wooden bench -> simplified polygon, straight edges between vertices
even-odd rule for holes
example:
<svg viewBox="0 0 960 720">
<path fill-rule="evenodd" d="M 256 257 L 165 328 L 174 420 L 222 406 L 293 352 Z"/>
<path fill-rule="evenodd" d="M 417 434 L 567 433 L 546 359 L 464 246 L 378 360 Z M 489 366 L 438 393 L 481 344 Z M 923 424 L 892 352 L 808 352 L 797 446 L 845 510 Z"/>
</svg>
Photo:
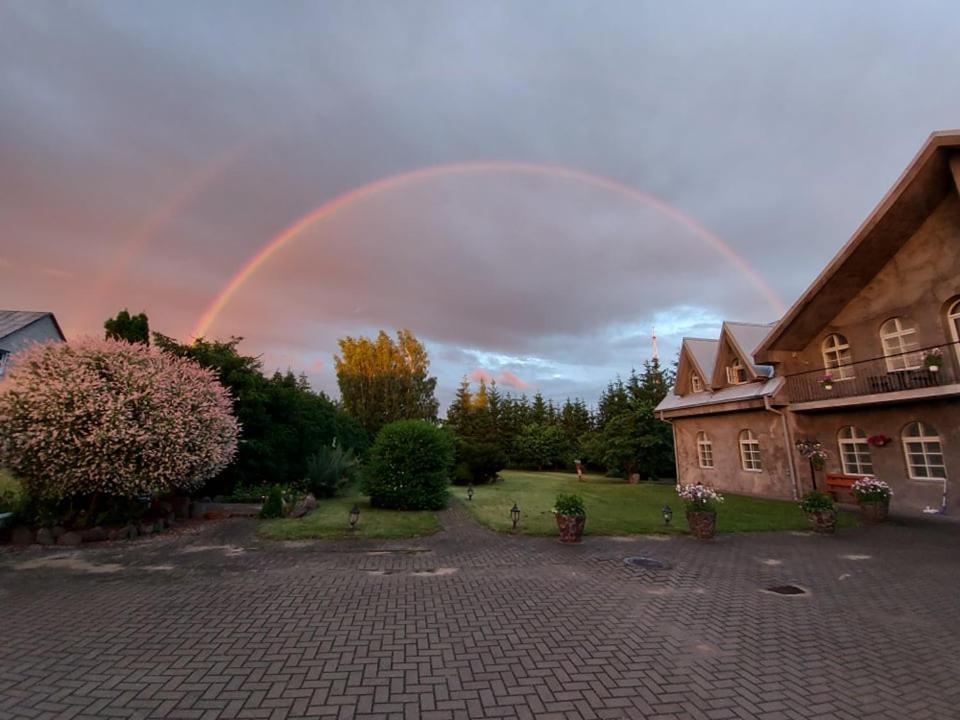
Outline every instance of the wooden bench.
<svg viewBox="0 0 960 720">
<path fill-rule="evenodd" d="M 862 477 L 858 475 L 852 475 L 840 473 L 827 473 L 826 479 L 827 490 L 836 502 L 856 504 L 856 499 L 851 490 L 853 483 Z"/>
</svg>

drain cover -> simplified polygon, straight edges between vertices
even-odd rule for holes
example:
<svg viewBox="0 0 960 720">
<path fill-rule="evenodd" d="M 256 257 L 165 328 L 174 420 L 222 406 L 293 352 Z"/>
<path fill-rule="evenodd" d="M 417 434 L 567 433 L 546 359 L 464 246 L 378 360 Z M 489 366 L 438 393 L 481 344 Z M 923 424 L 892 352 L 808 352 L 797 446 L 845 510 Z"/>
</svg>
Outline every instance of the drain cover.
<svg viewBox="0 0 960 720">
<path fill-rule="evenodd" d="M 640 556 L 633 556 L 624 559 L 625 564 L 635 567 L 647 569 L 669 569 L 670 565 L 666 562 L 651 558 Z"/>
<path fill-rule="evenodd" d="M 778 585 L 780 586 L 775 586 L 765 589 L 769 592 L 782 595 L 801 595 L 806 594 L 806 590 L 794 585 Z"/>
</svg>

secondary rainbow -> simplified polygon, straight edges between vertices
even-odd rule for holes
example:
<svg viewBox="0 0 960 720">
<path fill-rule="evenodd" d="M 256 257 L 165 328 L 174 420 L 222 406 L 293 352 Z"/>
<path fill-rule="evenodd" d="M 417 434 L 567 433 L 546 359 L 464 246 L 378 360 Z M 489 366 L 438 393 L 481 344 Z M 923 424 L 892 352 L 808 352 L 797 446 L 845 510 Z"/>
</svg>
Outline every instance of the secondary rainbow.
<svg viewBox="0 0 960 720">
<path fill-rule="evenodd" d="M 478 173 L 515 173 L 563 178 L 624 195 L 654 209 L 682 225 L 707 242 L 745 275 L 779 316 L 784 310 L 783 304 L 762 277 L 740 256 L 721 239 L 692 218 L 660 199 L 616 180 L 568 167 L 555 165 L 512 161 L 479 161 L 427 166 L 377 180 L 334 197 L 301 217 L 270 240 L 240 267 L 207 307 L 191 333 L 193 338 L 203 337 L 233 297 L 254 274 L 275 254 L 309 227 L 358 200 L 414 182 L 452 175 Z"/>
</svg>

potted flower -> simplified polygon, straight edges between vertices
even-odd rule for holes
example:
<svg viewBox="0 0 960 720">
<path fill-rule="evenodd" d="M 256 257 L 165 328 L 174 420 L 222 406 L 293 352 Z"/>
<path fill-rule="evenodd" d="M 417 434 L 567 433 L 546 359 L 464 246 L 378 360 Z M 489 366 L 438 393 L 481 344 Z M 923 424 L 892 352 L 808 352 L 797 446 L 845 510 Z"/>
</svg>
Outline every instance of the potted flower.
<svg viewBox="0 0 960 720">
<path fill-rule="evenodd" d="M 677 485 L 677 493 L 685 503 L 688 525 L 692 534 L 699 539 L 709 539 L 714 536 L 716 525 L 716 506 L 723 501 L 723 497 L 713 489 L 699 483 L 687 485 Z"/>
<path fill-rule="evenodd" d="M 888 484 L 876 478 L 865 476 L 853 483 L 851 490 L 858 502 L 861 510 L 861 515 L 866 522 L 877 523 L 885 521 L 888 515 L 890 499 L 893 493 Z"/>
<path fill-rule="evenodd" d="M 819 384 L 821 388 L 827 391 L 832 390 L 833 386 L 833 379 L 831 375 L 827 373 L 819 380 Z"/>
<path fill-rule="evenodd" d="M 926 352 L 924 356 L 923 363 L 929 372 L 938 373 L 943 363 L 943 355 L 940 348 L 936 347 Z"/>
<path fill-rule="evenodd" d="M 560 534 L 560 541 L 566 543 L 575 543 L 579 542 L 583 533 L 585 524 L 585 509 L 582 497 L 574 494 L 558 494 L 553 510 L 555 515 Z"/>
<path fill-rule="evenodd" d="M 833 499 L 828 493 L 813 491 L 803 496 L 800 506 L 807 517 L 813 531 L 822 534 L 831 534 L 835 532 L 837 519 Z"/>
</svg>

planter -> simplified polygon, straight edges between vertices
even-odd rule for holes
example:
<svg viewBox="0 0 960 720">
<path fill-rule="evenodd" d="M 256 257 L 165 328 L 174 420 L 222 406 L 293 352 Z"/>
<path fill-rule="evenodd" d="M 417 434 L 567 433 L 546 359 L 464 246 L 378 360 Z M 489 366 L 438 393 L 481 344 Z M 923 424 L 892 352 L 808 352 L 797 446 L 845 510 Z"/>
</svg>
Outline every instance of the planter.
<svg viewBox="0 0 960 720">
<path fill-rule="evenodd" d="M 560 541 L 566 543 L 575 543 L 580 542 L 585 525 L 585 515 L 568 515 L 556 514 L 556 519 L 560 534 L 559 537 Z"/>
<path fill-rule="evenodd" d="M 889 512 L 889 499 L 882 501 L 862 501 L 859 503 L 862 519 L 868 523 L 881 523 L 887 520 Z"/>
<path fill-rule="evenodd" d="M 929 365 L 927 367 L 929 371 L 935 373 L 939 372 L 940 366 L 938 365 Z"/>
<path fill-rule="evenodd" d="M 691 534 L 700 539 L 709 539 L 715 536 L 716 520 L 716 513 L 707 511 L 687 511 L 687 520 Z"/>
<path fill-rule="evenodd" d="M 819 534 L 834 534 L 836 529 L 837 518 L 835 510 L 829 509 L 823 509 L 821 510 L 815 510 L 807 514 L 808 520 L 813 531 Z"/>
</svg>

